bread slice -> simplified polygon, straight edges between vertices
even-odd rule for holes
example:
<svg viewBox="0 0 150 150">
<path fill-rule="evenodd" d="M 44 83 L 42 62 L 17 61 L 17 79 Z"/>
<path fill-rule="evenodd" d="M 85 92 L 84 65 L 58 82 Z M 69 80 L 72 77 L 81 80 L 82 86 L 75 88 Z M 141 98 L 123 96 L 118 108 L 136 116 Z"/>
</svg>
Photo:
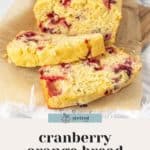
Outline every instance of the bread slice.
<svg viewBox="0 0 150 150">
<path fill-rule="evenodd" d="M 91 58 L 74 63 L 57 65 L 58 66 L 47 66 L 40 69 L 40 80 L 43 91 L 47 104 L 49 108 L 63 108 L 78 105 L 82 105 L 87 104 L 97 99 L 117 92 L 128 85 L 133 81 L 140 70 L 142 65 L 138 56 L 133 56 L 126 53 L 122 50 L 114 46 L 106 47 L 106 53 L 102 56 Z"/>
<path fill-rule="evenodd" d="M 48 65 L 54 65 L 62 63 L 68 63 L 72 62 L 77 61 L 80 59 L 83 59 L 97 56 L 102 54 L 105 52 L 103 36 L 100 34 L 89 34 L 76 36 L 54 35 L 45 34 L 29 31 L 25 31 L 27 32 L 22 32 L 17 35 L 15 39 L 11 42 L 9 44 L 7 47 L 7 51 L 9 59 L 18 66 L 27 67 L 32 67 Z"/>
<path fill-rule="evenodd" d="M 122 0 L 37 0 L 37 1 L 34 8 L 34 13 L 38 23 L 38 25 L 41 31 L 44 32 L 52 34 L 61 34 L 74 35 L 92 33 L 102 33 L 105 38 L 105 40 L 114 43 L 115 41 L 117 30 L 120 23 L 120 21 L 122 17 Z"/>
</svg>

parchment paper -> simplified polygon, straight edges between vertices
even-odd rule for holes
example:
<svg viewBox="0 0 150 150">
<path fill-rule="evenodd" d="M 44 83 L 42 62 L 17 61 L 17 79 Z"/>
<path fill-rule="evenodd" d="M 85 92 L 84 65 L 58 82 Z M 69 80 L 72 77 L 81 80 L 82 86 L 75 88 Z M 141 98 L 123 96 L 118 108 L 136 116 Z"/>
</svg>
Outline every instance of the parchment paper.
<svg viewBox="0 0 150 150">
<path fill-rule="evenodd" d="M 24 1 L 20 0 L 15 0 L 6 16 L 0 23 L 0 66 L 1 70 L 0 77 L 0 103 L 8 102 L 20 104 L 24 104 L 29 106 L 33 105 L 38 107 L 41 106 L 46 106 L 39 83 L 38 73 L 37 72 L 38 68 L 34 69 L 30 69 L 20 68 L 8 63 L 6 58 L 1 57 L 6 53 L 6 46 L 10 40 L 12 40 L 15 35 L 21 30 L 36 30 L 36 22 L 32 11 L 33 5 L 35 1 L 33 0 L 28 0 Z M 120 92 L 110 96 L 101 99 L 89 104 L 87 108 L 81 108 L 77 107 L 69 108 L 69 110 L 90 111 L 118 110 L 129 109 L 127 110 L 140 109 L 140 104 L 142 97 L 142 89 L 140 77 L 137 77 L 133 84 L 124 89 Z M 140 24 L 138 16 L 138 7 L 134 0 L 124 0 L 123 15 L 123 19 L 119 31 L 117 41 L 117 45 L 125 47 L 130 51 L 134 48 L 134 53 L 140 53 L 142 45 L 141 43 L 142 39 L 141 40 Z"/>
</svg>

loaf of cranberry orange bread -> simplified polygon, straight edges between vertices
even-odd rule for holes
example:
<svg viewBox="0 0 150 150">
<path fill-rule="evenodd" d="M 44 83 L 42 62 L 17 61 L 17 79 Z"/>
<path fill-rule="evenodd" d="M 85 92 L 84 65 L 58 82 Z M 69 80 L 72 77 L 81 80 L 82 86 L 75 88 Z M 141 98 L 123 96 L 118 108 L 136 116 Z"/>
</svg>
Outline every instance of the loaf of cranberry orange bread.
<svg viewBox="0 0 150 150">
<path fill-rule="evenodd" d="M 75 35 L 79 34 L 96 33 L 102 33 L 105 38 L 105 40 L 114 43 L 115 41 L 117 30 L 120 23 L 120 21 L 122 17 L 122 0 L 37 0 L 37 1 L 34 8 L 34 13 L 38 23 L 38 25 L 41 31 L 46 33 L 55 34 L 60 34 Z"/>
<path fill-rule="evenodd" d="M 76 61 L 80 60 L 78 59 L 83 59 L 97 56 L 102 54 L 105 52 L 103 36 L 100 34 L 89 34 L 76 36 L 54 35 L 39 33 L 29 31 L 27 32 L 23 32 L 19 33 L 13 41 L 9 43 L 7 47 L 7 51 L 9 59 L 18 66 L 27 67 L 34 67 L 38 66 L 51 65 L 63 63 L 68 63 Z"/>
<path fill-rule="evenodd" d="M 133 81 L 140 70 L 142 65 L 138 56 L 132 56 L 117 48 L 113 46 L 108 46 L 110 47 L 106 47 L 106 53 L 102 56 L 91 58 L 74 63 L 57 65 L 58 66 L 47 66 L 40 69 L 40 80 L 43 91 L 47 104 L 49 108 L 63 108 L 78 105 L 83 105 L 91 102 L 97 99 L 117 92 L 128 85 Z"/>
</svg>

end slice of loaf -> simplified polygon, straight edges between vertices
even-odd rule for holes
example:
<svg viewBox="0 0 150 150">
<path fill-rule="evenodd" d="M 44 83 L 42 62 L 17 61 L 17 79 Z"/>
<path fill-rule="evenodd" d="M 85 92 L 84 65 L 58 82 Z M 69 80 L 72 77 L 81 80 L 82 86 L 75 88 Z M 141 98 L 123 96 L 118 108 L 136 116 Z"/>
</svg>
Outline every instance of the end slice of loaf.
<svg viewBox="0 0 150 150">
<path fill-rule="evenodd" d="M 105 41 L 113 43 L 115 42 L 117 30 L 121 20 L 122 16 L 122 0 L 37 0 L 34 7 L 34 13 L 39 27 L 42 32 L 53 34 L 61 34 L 74 35 L 92 33 L 102 33 L 105 38 Z"/>
</svg>

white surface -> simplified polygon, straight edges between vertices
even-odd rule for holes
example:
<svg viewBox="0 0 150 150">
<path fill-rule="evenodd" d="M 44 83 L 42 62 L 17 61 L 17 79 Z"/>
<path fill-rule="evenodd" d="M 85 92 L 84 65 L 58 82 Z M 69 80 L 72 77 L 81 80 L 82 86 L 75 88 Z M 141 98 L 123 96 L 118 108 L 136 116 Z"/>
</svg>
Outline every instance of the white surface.
<svg viewBox="0 0 150 150">
<path fill-rule="evenodd" d="M 0 0 L 0 19 L 3 17 L 7 10 L 10 6 L 10 4 L 14 1 L 12 0 Z"/>
<path fill-rule="evenodd" d="M 150 0 L 139 0 L 140 2 L 141 3 L 145 5 L 150 5 Z"/>
</svg>

